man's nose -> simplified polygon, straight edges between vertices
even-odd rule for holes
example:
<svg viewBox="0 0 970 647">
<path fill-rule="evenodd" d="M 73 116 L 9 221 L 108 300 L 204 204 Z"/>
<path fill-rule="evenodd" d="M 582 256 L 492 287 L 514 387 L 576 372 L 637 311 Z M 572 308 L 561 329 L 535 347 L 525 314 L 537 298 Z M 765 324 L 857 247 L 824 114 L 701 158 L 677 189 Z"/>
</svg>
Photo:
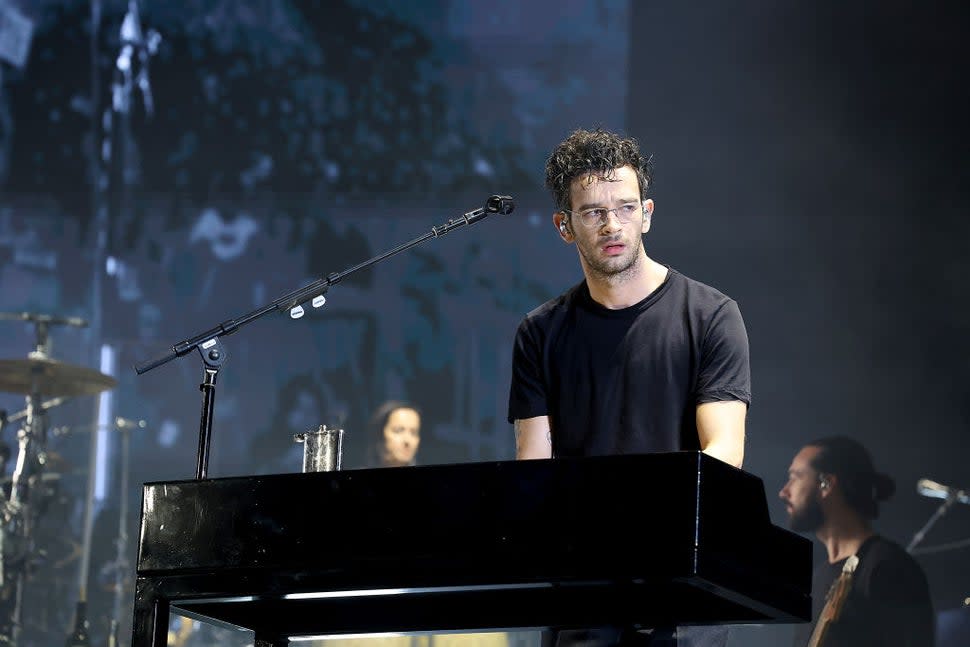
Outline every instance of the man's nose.
<svg viewBox="0 0 970 647">
<path fill-rule="evenodd" d="M 621 230 L 623 224 L 620 220 L 615 209 L 607 212 L 605 221 L 602 225 L 600 229 L 610 232 Z"/>
</svg>

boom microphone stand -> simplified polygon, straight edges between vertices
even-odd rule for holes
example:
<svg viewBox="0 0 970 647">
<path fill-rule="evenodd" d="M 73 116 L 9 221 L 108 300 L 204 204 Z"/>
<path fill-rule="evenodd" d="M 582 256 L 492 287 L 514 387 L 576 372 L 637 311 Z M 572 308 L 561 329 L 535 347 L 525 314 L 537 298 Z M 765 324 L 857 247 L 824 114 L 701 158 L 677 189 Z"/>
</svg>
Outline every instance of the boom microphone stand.
<svg viewBox="0 0 970 647">
<path fill-rule="evenodd" d="M 906 548 L 907 552 L 913 553 L 915 548 L 922 542 L 928 532 L 949 510 L 956 503 L 970 505 L 970 492 L 951 487 L 923 477 L 917 483 L 917 492 L 924 497 L 943 499 L 943 503 L 938 507 L 928 521 L 916 532 Z"/>
<path fill-rule="evenodd" d="M 432 238 L 439 238 L 455 229 L 478 222 L 493 213 L 510 214 L 514 208 L 514 200 L 508 196 L 493 195 L 487 199 L 485 205 L 452 219 L 422 235 L 341 272 L 333 273 L 306 286 L 293 291 L 264 306 L 244 315 L 237 319 L 229 319 L 216 326 L 173 345 L 169 352 L 134 367 L 138 374 L 143 374 L 174 359 L 188 354 L 195 350 L 199 352 L 203 360 L 203 380 L 200 386 L 203 398 L 197 459 L 196 480 L 205 480 L 208 476 L 208 465 L 216 382 L 219 371 L 228 356 L 220 338 L 235 332 L 241 327 L 271 312 L 287 312 L 291 318 L 297 319 L 306 314 L 302 304 L 309 302 L 314 309 L 324 305 L 326 291 L 345 277 Z"/>
</svg>

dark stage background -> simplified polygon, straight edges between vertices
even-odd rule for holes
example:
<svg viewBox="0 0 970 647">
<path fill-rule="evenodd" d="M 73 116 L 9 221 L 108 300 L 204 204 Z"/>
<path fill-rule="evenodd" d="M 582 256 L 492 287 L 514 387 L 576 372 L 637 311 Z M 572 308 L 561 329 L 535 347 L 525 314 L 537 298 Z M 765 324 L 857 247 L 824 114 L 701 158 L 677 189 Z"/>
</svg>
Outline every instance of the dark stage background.
<svg viewBox="0 0 970 647">
<path fill-rule="evenodd" d="M 770 2 L 466 1 L 142 0 L 141 23 L 162 36 L 144 84 L 126 87 L 117 66 L 125 1 L 0 0 L 0 52 L 21 50 L 24 58 L 0 54 L 0 309 L 85 317 L 91 327 L 52 329 L 55 358 L 113 373 L 120 383 L 102 403 L 102 413 L 147 421 L 132 433 L 131 480 L 121 483 L 118 434 L 103 432 L 92 565 L 92 616 L 96 635 L 110 616 L 119 495 L 124 488 L 132 501 L 129 534 L 136 537 L 139 483 L 194 475 L 201 364 L 193 354 L 139 377 L 130 368 L 188 336 L 422 234 L 501 192 L 516 197 L 516 213 L 455 231 L 349 277 L 329 291 L 327 305 L 297 320 L 271 314 L 224 340 L 231 356 L 219 379 L 210 474 L 218 476 L 300 470 L 301 448 L 291 436 L 323 422 L 346 428 L 345 464 L 361 465 L 366 417 L 384 398 L 408 397 L 424 410 L 421 464 L 509 459 L 515 447 L 505 415 L 513 333 L 525 312 L 581 279 L 578 262 L 551 226 L 551 200 L 542 188 L 542 165 L 550 148 L 575 127 L 605 126 L 634 135 L 655 158 L 657 211 L 646 244 L 649 255 L 738 299 L 751 340 L 754 387 L 745 468 L 764 479 L 775 524 L 785 524 L 776 496 L 793 453 L 811 438 L 841 432 L 860 438 L 899 486 L 878 522 L 879 531 L 905 544 L 937 507 L 914 491 L 919 477 L 969 486 L 965 441 L 970 424 L 969 257 L 966 20 L 961 2 L 819 2 L 790 6 Z M 51 411 L 59 488 L 40 531 L 48 550 L 27 632 L 36 645 L 64 639 L 75 599 L 90 438 L 98 398 L 75 399 Z M 957 609 L 970 593 L 970 547 L 921 554 L 938 610 Z M 970 538 L 970 509 L 957 506 L 932 528 L 925 547 Z M 0 358 L 20 358 L 33 348 L 30 325 L 0 320 Z M 790 626 L 740 628 L 731 645 L 787 645 Z M 0 408 L 22 410 L 23 397 L 0 393 Z M 15 446 L 13 425 L 2 440 Z"/>
</svg>

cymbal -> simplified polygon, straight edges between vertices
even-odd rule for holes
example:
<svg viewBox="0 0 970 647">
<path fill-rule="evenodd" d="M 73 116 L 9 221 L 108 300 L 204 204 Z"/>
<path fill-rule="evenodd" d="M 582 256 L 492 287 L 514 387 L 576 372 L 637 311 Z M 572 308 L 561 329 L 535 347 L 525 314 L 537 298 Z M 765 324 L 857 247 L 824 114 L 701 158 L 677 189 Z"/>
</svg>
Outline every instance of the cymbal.
<svg viewBox="0 0 970 647">
<path fill-rule="evenodd" d="M 91 395 L 112 388 L 118 384 L 115 379 L 98 371 L 84 367 L 73 365 L 42 357 L 21 359 L 0 360 L 0 391 L 29 395 L 35 392 L 47 396 L 68 396 Z"/>
</svg>

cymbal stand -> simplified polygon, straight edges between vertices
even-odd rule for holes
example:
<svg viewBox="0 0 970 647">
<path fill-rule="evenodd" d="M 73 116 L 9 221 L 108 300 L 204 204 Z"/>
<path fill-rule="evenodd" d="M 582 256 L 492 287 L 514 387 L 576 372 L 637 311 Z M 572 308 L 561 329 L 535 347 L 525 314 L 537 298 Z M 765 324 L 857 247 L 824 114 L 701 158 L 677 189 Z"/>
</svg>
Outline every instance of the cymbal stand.
<svg viewBox="0 0 970 647">
<path fill-rule="evenodd" d="M 39 408 L 45 412 L 50 409 L 58 406 L 68 401 L 71 398 L 67 396 L 62 396 L 48 399 L 41 403 Z M 6 416 L 0 419 L 0 427 L 1 429 L 3 424 L 14 422 L 26 418 L 28 410 L 24 409 L 11 415 Z"/>
<path fill-rule="evenodd" d="M 11 480 L 11 489 L 9 497 L 4 503 L 2 517 L 3 552 L 0 558 L 3 564 L 3 613 L 0 617 L 0 644 L 17 646 L 22 628 L 23 597 L 26 578 L 30 567 L 29 558 L 34 551 L 33 540 L 33 510 L 30 504 L 30 486 L 33 479 L 39 476 L 46 460 L 46 417 L 41 397 L 35 385 L 27 396 L 24 420 L 17 434 L 18 454 Z M 36 358 L 46 358 L 49 352 L 48 320 L 34 319 L 36 347 L 28 356 Z"/>
<path fill-rule="evenodd" d="M 26 405 L 21 426 L 17 434 L 18 454 L 11 480 L 10 495 L 2 503 L 0 510 L 0 540 L 2 547 L 0 554 L 0 625 L 0 645 L 17 646 L 22 626 L 23 592 L 26 578 L 32 565 L 30 560 L 34 552 L 33 535 L 36 512 L 31 500 L 31 486 L 40 479 L 47 460 L 47 404 L 41 397 L 41 388 L 35 375 L 26 399 Z M 14 316 L 5 315 L 3 319 L 17 319 L 32 322 L 35 328 L 36 347 L 28 356 L 39 359 L 48 358 L 50 349 L 49 324 L 84 325 L 83 320 L 68 319 L 25 313 Z"/>
<path fill-rule="evenodd" d="M 3 615 L 0 619 L 0 644 L 17 645 L 21 628 L 23 589 L 31 565 L 30 560 L 34 551 L 33 534 L 36 513 L 31 500 L 31 485 L 39 479 L 47 461 L 46 448 L 46 415 L 43 408 L 34 404 L 42 402 L 37 392 L 27 397 L 26 417 L 18 433 L 18 455 L 11 481 L 11 492 L 3 507 L 3 526 L 2 530 L 3 550 L 2 558 L 3 570 Z"/>
</svg>

